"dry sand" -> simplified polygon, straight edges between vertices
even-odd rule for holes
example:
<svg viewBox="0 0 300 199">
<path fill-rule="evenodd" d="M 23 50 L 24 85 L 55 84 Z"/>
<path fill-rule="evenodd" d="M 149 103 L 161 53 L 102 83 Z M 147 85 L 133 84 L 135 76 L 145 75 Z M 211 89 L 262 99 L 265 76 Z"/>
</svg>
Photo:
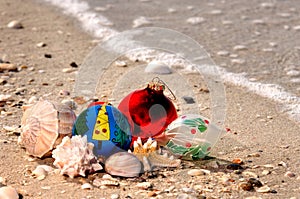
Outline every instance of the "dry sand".
<svg viewBox="0 0 300 199">
<path fill-rule="evenodd" d="M 65 16 L 58 15 L 55 9 L 36 4 L 31 1 L 16 0 L 12 1 L 2 0 L 0 4 L 0 58 L 21 67 L 26 66 L 18 72 L 4 72 L 0 75 L 8 77 L 5 84 L 0 85 L 0 94 L 11 95 L 10 99 L 1 104 L 0 165 L 0 176 L 6 181 L 1 183 L 15 188 L 25 198 L 113 198 L 115 193 L 121 198 L 141 198 L 148 197 L 152 194 L 158 198 L 177 198 L 189 198 L 243 198 L 254 196 L 258 198 L 300 198 L 300 144 L 299 127 L 284 115 L 279 113 L 275 104 L 268 100 L 248 92 L 244 89 L 231 85 L 226 85 L 227 114 L 225 126 L 232 130 L 218 142 L 211 155 L 214 159 L 207 161 L 196 161 L 190 168 L 189 163 L 184 163 L 182 167 L 174 170 L 163 170 L 151 178 L 144 175 L 138 179 L 119 179 L 121 185 L 117 187 L 95 188 L 91 190 L 84 190 L 80 188 L 82 183 L 103 175 L 103 172 L 86 178 L 77 178 L 73 180 L 57 174 L 51 174 L 41 181 L 32 177 L 30 173 L 38 164 L 51 164 L 51 158 L 31 161 L 24 150 L 17 146 L 17 135 L 5 130 L 5 126 L 18 126 L 22 115 L 21 104 L 27 102 L 31 96 L 39 97 L 44 96 L 56 102 L 68 97 L 59 95 L 61 90 L 72 92 L 76 73 L 62 73 L 63 68 L 71 68 L 70 63 L 75 62 L 79 65 L 83 62 L 84 58 L 95 45 L 90 37 L 80 30 L 78 26 Z M 262 183 L 270 188 L 270 193 L 259 193 L 255 191 L 245 191 L 238 185 L 249 178 L 256 174 Z M 235 158 L 243 158 L 245 171 L 241 173 L 236 173 L 217 165 L 230 162 Z M 206 168 L 212 172 L 208 175 L 192 177 L 185 173 L 192 168 Z M 10 29 L 6 27 L 7 23 L 13 20 L 20 20 L 25 28 L 22 29 Z M 142 181 L 153 183 L 153 188 L 142 190 L 135 185 Z M 285 177 L 287 171 L 293 172 L 296 177 Z M 47 46 L 40 48 L 35 45 L 43 41 Z M 44 54 L 51 54 L 53 58 L 46 58 Z M 269 170 L 269 174 L 262 174 L 263 170 Z"/>
</svg>

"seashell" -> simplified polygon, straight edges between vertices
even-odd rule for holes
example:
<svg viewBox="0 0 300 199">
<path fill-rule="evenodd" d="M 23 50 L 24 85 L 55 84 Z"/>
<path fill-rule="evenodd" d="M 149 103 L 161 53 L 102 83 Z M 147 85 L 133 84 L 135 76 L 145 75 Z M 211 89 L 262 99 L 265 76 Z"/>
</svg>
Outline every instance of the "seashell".
<svg viewBox="0 0 300 199">
<path fill-rule="evenodd" d="M 198 176 L 205 175 L 205 173 L 200 169 L 192 169 L 188 171 L 187 174 L 191 176 Z"/>
<path fill-rule="evenodd" d="M 139 28 L 139 27 L 151 25 L 152 23 L 149 18 L 143 17 L 145 16 L 141 16 L 137 18 L 133 21 L 133 24 L 132 28 Z"/>
<path fill-rule="evenodd" d="M 146 190 L 152 188 L 153 186 L 154 185 L 150 182 L 141 182 L 137 184 L 136 187 L 140 189 Z"/>
<path fill-rule="evenodd" d="M 38 165 L 36 168 L 36 169 L 41 168 L 47 172 L 48 173 L 52 172 L 53 171 L 53 167 L 46 165 Z"/>
<path fill-rule="evenodd" d="M 93 143 L 87 143 L 87 136 L 82 137 L 77 135 L 71 138 L 67 137 L 64 137 L 61 143 L 56 148 L 52 153 L 52 157 L 56 160 L 52 164 L 60 169 L 60 174 L 65 174 L 72 178 L 80 175 L 85 177 L 87 173 L 92 173 L 103 169 L 101 165 L 97 161 L 96 157 L 93 153 L 93 149 L 94 147 Z"/>
<path fill-rule="evenodd" d="M 197 25 L 202 23 L 206 20 L 202 17 L 190 17 L 192 18 L 188 18 L 186 21 L 187 23 L 193 25 Z"/>
<path fill-rule="evenodd" d="M 146 67 L 145 70 L 146 73 L 165 74 L 171 74 L 172 72 L 172 71 L 169 66 L 161 62 L 155 61 L 150 62 Z"/>
<path fill-rule="evenodd" d="M 112 155 L 106 160 L 105 164 L 105 168 L 106 172 L 112 175 L 124 177 L 136 177 L 140 174 L 142 169 L 142 165 L 140 161 L 137 158 L 137 157 L 132 154 L 125 152 L 119 152 Z"/>
<path fill-rule="evenodd" d="M 120 184 L 117 179 L 111 177 L 109 178 L 100 178 L 102 179 L 97 178 L 93 180 L 93 185 L 97 187 L 104 186 L 119 186 Z"/>
<path fill-rule="evenodd" d="M 7 71 L 17 71 L 18 69 L 16 65 L 8 63 L 0 63 L 0 72 Z"/>
<path fill-rule="evenodd" d="M 168 168 L 174 167 L 172 168 L 177 167 L 180 165 L 181 161 L 178 159 L 174 159 L 174 156 L 168 157 L 168 154 L 160 154 L 157 149 L 158 145 L 156 141 L 150 138 L 143 144 L 140 137 L 138 137 L 136 141 L 135 140 L 133 146 L 134 148 L 132 153 L 129 149 L 129 152 L 133 154 L 142 162 L 143 166 L 143 171 L 146 172 L 151 171 L 156 167 L 170 167 Z"/>
<path fill-rule="evenodd" d="M 46 178 L 45 177 L 49 174 L 48 173 L 53 171 L 53 168 L 47 165 L 38 165 L 35 170 L 32 171 L 32 174 L 36 177 L 37 177 L 38 180 L 42 180 Z"/>
<path fill-rule="evenodd" d="M 7 25 L 8 28 L 15 29 L 22 29 L 23 27 L 22 23 L 20 21 L 14 20 L 12 21 L 10 21 Z"/>
<path fill-rule="evenodd" d="M 38 180 L 42 180 L 46 177 L 48 173 L 47 174 L 46 170 L 41 167 L 37 167 L 32 173 L 33 175 L 37 177 Z"/>
<path fill-rule="evenodd" d="M 85 190 L 89 190 L 93 189 L 93 186 L 89 183 L 84 183 L 83 185 L 82 183 L 81 189 Z"/>
<path fill-rule="evenodd" d="M 271 191 L 270 187 L 269 187 L 266 185 L 261 187 L 257 189 L 256 188 L 256 192 L 261 193 L 267 193 Z"/>
<path fill-rule="evenodd" d="M 6 185 L 7 183 L 7 179 L 2 177 L 0 177 L 0 186 Z"/>
<path fill-rule="evenodd" d="M 0 190 L 0 198 L 3 199 L 18 199 L 19 197 L 19 196 L 15 188 L 8 186 L 4 186 L 6 187 L 1 187 Z"/>
<path fill-rule="evenodd" d="M 25 148 L 27 153 L 32 156 L 41 157 L 50 155 L 51 150 L 57 146 L 61 141 L 63 137 L 72 135 L 72 128 L 75 121 L 76 117 L 75 113 L 67 106 L 63 104 L 58 104 L 45 100 L 39 100 L 37 103 L 31 106 L 24 107 L 25 110 L 21 122 L 21 134 L 19 138 L 19 144 Z"/>
</svg>

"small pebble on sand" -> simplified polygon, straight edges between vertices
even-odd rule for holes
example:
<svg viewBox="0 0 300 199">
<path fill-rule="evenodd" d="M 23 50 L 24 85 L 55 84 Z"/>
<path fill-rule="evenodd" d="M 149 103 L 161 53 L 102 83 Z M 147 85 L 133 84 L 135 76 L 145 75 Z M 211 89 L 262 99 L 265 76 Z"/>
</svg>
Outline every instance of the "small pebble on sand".
<svg viewBox="0 0 300 199">
<path fill-rule="evenodd" d="M 0 63 L 0 72 L 9 71 L 17 71 L 17 69 L 18 69 L 16 65 L 8 63 Z"/>
<path fill-rule="evenodd" d="M 127 67 L 127 63 L 125 61 L 121 61 L 117 60 L 115 63 L 116 66 L 121 67 Z"/>
<path fill-rule="evenodd" d="M 252 23 L 252 24 L 257 25 L 265 25 L 266 23 L 264 20 L 260 19 L 255 19 L 257 20 L 253 20 Z"/>
<path fill-rule="evenodd" d="M 209 13 L 213 15 L 218 15 L 222 14 L 222 10 L 213 10 Z"/>
<path fill-rule="evenodd" d="M 120 197 L 120 195 L 118 194 L 113 194 L 109 197 L 112 199 L 119 199 Z"/>
<path fill-rule="evenodd" d="M 231 59 L 231 63 L 236 64 L 245 64 L 246 61 L 243 59 Z"/>
<path fill-rule="evenodd" d="M 7 25 L 8 28 L 15 29 L 22 29 L 23 27 L 22 23 L 21 22 L 17 20 L 12 20 L 14 21 L 9 22 Z"/>
<path fill-rule="evenodd" d="M 77 71 L 77 69 L 75 68 L 66 68 L 62 69 L 62 72 L 65 73 L 71 73 Z"/>
<path fill-rule="evenodd" d="M 271 191 L 270 187 L 269 187 L 266 185 L 261 187 L 257 189 L 256 188 L 256 192 L 261 193 L 267 193 Z"/>
<path fill-rule="evenodd" d="M 167 12 L 168 10 L 168 13 L 175 13 L 177 10 L 173 8 L 168 8 Z"/>
<path fill-rule="evenodd" d="M 261 7 L 266 8 L 272 8 L 276 5 L 274 3 L 270 2 L 264 2 L 260 4 Z"/>
<path fill-rule="evenodd" d="M 200 169 L 192 169 L 188 171 L 187 174 L 191 176 L 198 176 L 205 175 L 205 173 Z"/>
<path fill-rule="evenodd" d="M 52 55 L 50 54 L 46 54 L 48 53 L 44 54 L 44 57 L 47 58 L 52 58 Z"/>
<path fill-rule="evenodd" d="M 149 182 L 142 182 L 140 183 L 139 183 L 135 186 L 138 187 L 139 189 L 143 189 L 146 190 L 154 186 L 153 185 L 153 184 Z"/>
<path fill-rule="evenodd" d="M 262 175 L 267 175 L 271 173 L 269 170 L 263 170 L 262 173 Z"/>
<path fill-rule="evenodd" d="M 83 185 L 82 183 L 81 189 L 85 190 L 89 190 L 93 189 L 93 186 L 89 183 L 84 183 Z"/>
<path fill-rule="evenodd" d="M 252 184 L 248 182 L 243 182 L 239 184 L 239 187 L 246 191 L 250 191 L 254 189 Z"/>
<path fill-rule="evenodd" d="M 152 25 L 152 22 L 150 21 L 151 20 L 143 16 L 139 16 L 141 17 L 136 18 L 133 22 L 132 28 L 136 28 L 144 26 Z"/>
<path fill-rule="evenodd" d="M 289 70 L 289 72 L 288 70 L 286 74 L 289 76 L 294 77 L 300 76 L 300 71 L 298 70 Z"/>
<path fill-rule="evenodd" d="M 223 51 L 219 51 L 218 50 L 217 55 L 222 56 L 228 56 L 231 54 L 227 51 L 221 50 Z"/>
<path fill-rule="evenodd" d="M 38 43 L 35 45 L 40 48 L 47 46 L 46 43 L 42 42 Z"/>
<path fill-rule="evenodd" d="M 186 21 L 187 23 L 193 25 L 197 25 L 202 23 L 206 20 L 202 17 L 190 17 L 192 18 L 188 18 Z"/>
<path fill-rule="evenodd" d="M 292 178 L 296 176 L 296 174 L 290 171 L 288 171 L 283 175 L 286 177 Z"/>
<path fill-rule="evenodd" d="M 298 26 L 294 26 L 293 29 L 297 31 L 299 31 L 300 29 L 300 25 L 296 25 Z"/>
<path fill-rule="evenodd" d="M 194 98 L 189 96 L 184 96 L 182 97 L 186 104 L 194 104 L 195 102 Z"/>
<path fill-rule="evenodd" d="M 248 49 L 247 46 L 243 45 L 237 45 L 233 47 L 233 50 L 238 51 L 247 50 Z"/>
</svg>

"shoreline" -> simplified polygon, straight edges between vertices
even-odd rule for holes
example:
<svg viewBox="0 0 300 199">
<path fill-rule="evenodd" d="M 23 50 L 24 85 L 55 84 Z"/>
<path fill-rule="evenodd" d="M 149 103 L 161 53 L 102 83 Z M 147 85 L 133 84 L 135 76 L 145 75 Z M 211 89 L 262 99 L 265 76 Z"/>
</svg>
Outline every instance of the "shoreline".
<svg viewBox="0 0 300 199">
<path fill-rule="evenodd" d="M 289 114 L 290 118 L 300 124 L 300 98 L 295 93 L 291 93 L 281 86 L 276 84 L 272 84 L 260 82 L 247 78 L 247 74 L 231 72 L 224 68 L 219 65 L 218 64 L 217 68 L 223 81 L 229 84 L 242 87 L 249 91 L 273 101 L 282 105 L 281 112 L 285 112 Z M 46 2 L 55 6 L 63 12 L 68 16 L 72 18 L 82 29 L 92 36 L 102 41 L 114 36 L 115 35 L 121 33 L 116 30 L 111 21 L 101 13 L 97 12 L 90 7 L 87 2 L 81 1 L 69 1 L 62 3 L 54 0 L 47 0 Z M 170 58 L 167 60 L 163 57 L 167 57 L 160 54 L 162 58 L 158 58 L 158 61 L 162 61 L 168 63 L 171 65 L 176 65 L 177 58 Z M 150 53 L 141 53 L 145 60 L 147 57 L 151 57 Z M 104 7 L 100 7 L 105 10 L 109 10 L 112 5 L 109 4 Z M 131 59 L 135 59 L 134 55 Z M 117 50 L 116 48 L 111 50 Z M 189 65 L 187 68 L 191 68 Z"/>
<path fill-rule="evenodd" d="M 1 40 L 2 58 L 20 67 L 25 66 L 20 72 L 6 72 L 0 75 L 8 77 L 7 83 L 1 86 L 2 94 L 10 94 L 12 99 L 9 103 L 4 105 L 1 116 L 0 152 L 1 158 L 0 177 L 7 179 L 7 184 L 14 187 L 26 198 L 44 198 L 50 195 L 54 198 L 60 197 L 91 198 L 99 198 L 99 196 L 109 198 L 114 194 L 118 194 L 121 199 L 129 195 L 133 198 L 144 197 L 153 190 L 142 190 L 136 187 L 138 182 L 122 178 L 120 187 L 95 188 L 91 190 L 84 190 L 80 188 L 82 183 L 90 179 L 81 178 L 71 179 L 55 174 L 48 175 L 44 180 L 40 181 L 32 177 L 29 173 L 39 164 L 51 164 L 51 159 L 46 159 L 30 161 L 24 150 L 17 146 L 17 136 L 3 129 L 4 126 L 19 126 L 22 113 L 20 106 L 11 106 L 22 101 L 26 104 L 32 95 L 38 97 L 44 96 L 55 101 L 60 101 L 70 96 L 59 95 L 61 91 L 73 92 L 74 83 L 76 72 L 66 73 L 61 71 L 66 68 L 73 69 L 70 65 L 73 61 L 80 66 L 86 56 L 95 45 L 92 38 L 77 27 L 70 18 L 56 13 L 56 8 L 50 8 L 34 1 L 27 2 L 21 9 L 19 5 L 25 2 L 21 0 L 15 0 L 14 3 L 0 2 L 2 16 L 0 36 Z M 231 193 L 221 192 L 206 192 L 205 181 L 190 177 L 186 180 L 180 174 L 186 174 L 190 167 L 181 168 L 166 172 L 165 177 L 158 177 L 154 179 L 143 179 L 154 184 L 154 189 L 165 189 L 174 186 L 176 190 L 172 196 L 162 191 L 161 197 L 174 198 L 181 194 L 191 194 L 183 191 L 186 186 L 208 197 L 237 198 L 241 196 L 246 197 L 254 196 L 264 198 L 286 198 L 299 197 L 299 182 L 300 168 L 299 156 L 300 148 L 299 127 L 296 123 L 289 121 L 284 114 L 279 113 L 275 103 L 247 91 L 243 88 L 229 84 L 225 84 L 226 88 L 227 112 L 225 126 L 231 129 L 230 133 L 226 134 L 216 145 L 211 155 L 217 159 L 230 161 L 235 158 L 242 158 L 248 171 L 258 175 L 261 182 L 278 193 L 260 193 L 241 190 L 234 190 L 238 187 L 232 188 Z M 21 20 L 24 29 L 7 29 L 6 24 L 13 20 Z M 217 174 L 213 173 L 203 179 L 211 179 L 209 186 L 215 186 Z M 284 176 L 287 171 L 295 172 L 296 177 L 290 178 Z M 47 46 L 40 48 L 35 45 L 43 41 Z M 270 174 L 262 175 L 262 170 L 269 170 Z M 279 162 L 285 162 L 287 167 L 279 166 Z M 195 162 L 196 166 L 192 167 L 201 167 L 201 162 Z M 46 58 L 44 54 L 51 54 L 53 58 Z M 201 189 L 197 190 L 196 184 L 203 186 Z M 25 89 L 20 94 L 16 94 L 21 88 Z"/>
</svg>

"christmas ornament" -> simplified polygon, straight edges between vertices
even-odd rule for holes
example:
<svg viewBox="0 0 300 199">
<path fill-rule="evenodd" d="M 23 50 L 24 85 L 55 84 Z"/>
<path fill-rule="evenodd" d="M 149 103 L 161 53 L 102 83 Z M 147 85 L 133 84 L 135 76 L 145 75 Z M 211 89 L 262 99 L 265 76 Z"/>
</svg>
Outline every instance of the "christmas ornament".
<svg viewBox="0 0 300 199">
<path fill-rule="evenodd" d="M 100 104 L 96 104 L 89 107 L 80 114 L 77 119 L 73 127 L 73 135 L 86 135 L 88 142 L 94 143 L 94 147 L 93 151 L 96 156 L 106 158 L 113 154 L 121 151 L 128 150 L 131 142 L 131 138 L 130 127 L 126 118 L 118 109 L 110 105 Z"/>
<path fill-rule="evenodd" d="M 170 123 L 177 118 L 177 114 L 176 109 L 170 99 L 164 95 L 164 91 L 166 87 L 166 84 L 158 78 L 154 78 L 147 86 L 145 89 L 138 90 L 134 91 L 125 97 L 121 102 L 118 107 L 121 112 L 126 116 L 131 127 L 133 139 L 132 142 L 136 140 L 138 136 L 145 142 L 149 137 L 153 137 L 161 135 Z"/>
<path fill-rule="evenodd" d="M 218 128 L 214 124 L 210 123 L 210 121 L 204 117 L 200 115 L 192 114 L 188 114 L 180 117 L 171 123 L 167 128 L 165 133 L 167 137 L 170 137 L 170 140 L 165 147 L 175 155 L 179 156 L 183 159 L 191 160 L 203 158 L 210 153 L 210 151 L 214 143 L 211 142 L 217 142 Z"/>
</svg>

